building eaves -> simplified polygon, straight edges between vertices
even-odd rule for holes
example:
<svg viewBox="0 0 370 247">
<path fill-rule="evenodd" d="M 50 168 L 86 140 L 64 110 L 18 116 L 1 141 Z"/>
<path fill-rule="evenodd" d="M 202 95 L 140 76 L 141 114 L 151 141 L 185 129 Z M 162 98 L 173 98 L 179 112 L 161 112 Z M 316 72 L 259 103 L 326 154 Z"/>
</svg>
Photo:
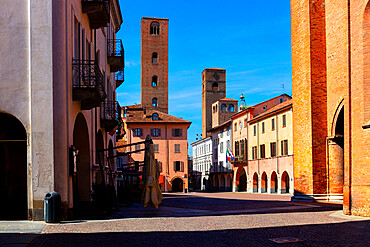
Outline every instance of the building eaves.
<svg viewBox="0 0 370 247">
<path fill-rule="evenodd" d="M 248 123 L 252 123 L 260 119 L 269 117 L 272 114 L 276 112 L 280 112 L 288 108 L 292 107 L 293 104 L 292 100 L 289 100 L 279 104 L 265 112 L 262 113 L 258 115 L 253 117 L 252 119 L 248 121 Z"/>
</svg>

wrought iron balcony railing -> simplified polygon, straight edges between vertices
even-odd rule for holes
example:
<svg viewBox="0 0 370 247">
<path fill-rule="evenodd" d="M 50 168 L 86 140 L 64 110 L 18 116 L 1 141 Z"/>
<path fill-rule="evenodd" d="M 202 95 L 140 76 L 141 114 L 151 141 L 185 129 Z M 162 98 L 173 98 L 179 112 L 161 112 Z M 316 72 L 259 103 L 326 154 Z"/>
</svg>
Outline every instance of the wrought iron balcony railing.
<svg viewBox="0 0 370 247">
<path fill-rule="evenodd" d="M 82 0 L 82 12 L 88 15 L 91 29 L 98 29 L 102 27 L 106 27 L 107 25 L 110 21 L 110 0 Z"/>
<path fill-rule="evenodd" d="M 111 72 L 116 72 L 124 69 L 124 51 L 123 44 L 121 39 L 108 39 L 107 42 L 107 50 L 108 62 L 110 65 Z"/>
<path fill-rule="evenodd" d="M 73 59 L 72 67 L 73 69 L 73 100 L 82 101 L 81 106 L 83 110 L 92 109 L 92 108 L 100 106 L 101 102 L 106 98 L 106 94 L 104 90 L 104 77 L 101 72 L 99 67 L 94 60 L 85 60 Z"/>
<path fill-rule="evenodd" d="M 107 100 L 102 103 L 101 108 L 101 125 L 106 129 L 112 130 L 119 122 L 121 122 L 121 108 L 118 102 L 116 101 L 107 101 Z"/>
<path fill-rule="evenodd" d="M 119 71 L 115 73 L 116 87 L 117 89 L 124 81 L 124 70 L 120 70 L 122 71 Z"/>
</svg>

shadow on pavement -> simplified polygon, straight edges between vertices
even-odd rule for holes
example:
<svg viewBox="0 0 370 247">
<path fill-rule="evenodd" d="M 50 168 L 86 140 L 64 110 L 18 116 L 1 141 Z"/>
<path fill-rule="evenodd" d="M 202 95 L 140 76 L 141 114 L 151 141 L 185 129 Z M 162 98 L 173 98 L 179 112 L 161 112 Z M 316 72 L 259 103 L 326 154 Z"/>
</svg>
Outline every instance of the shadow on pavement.
<svg viewBox="0 0 370 247">
<path fill-rule="evenodd" d="M 277 227 L 272 227 L 245 229 L 239 229 L 208 231 L 197 231 L 185 232 L 181 231 L 161 232 L 125 232 L 91 233 L 85 234 L 79 233 L 45 234 L 38 235 L 28 246 L 35 246 L 39 247 L 46 246 L 77 246 L 81 247 L 86 246 L 162 246 L 262 246 L 282 246 L 281 244 L 275 243 L 268 239 L 288 237 L 297 238 L 303 242 L 283 244 L 283 246 L 351 246 L 361 247 L 362 246 L 369 246 L 370 236 L 368 229 L 370 228 L 370 220 L 365 221 L 361 221 L 341 223 L 308 225 Z"/>
<path fill-rule="evenodd" d="M 163 200 L 158 209 L 150 208 L 145 209 L 139 204 L 132 204 L 119 207 L 119 209 L 111 213 L 109 216 L 100 214 L 90 214 L 80 218 L 77 220 L 98 220 L 111 219 L 134 218 L 176 217 L 188 217 L 211 216 L 227 215 L 250 214 L 284 213 L 301 212 L 335 211 L 343 209 L 341 204 L 315 203 L 292 202 L 281 200 L 259 200 L 223 198 L 206 197 L 190 195 L 186 195 L 164 194 Z M 76 221 L 71 221 L 63 223 L 76 223 Z"/>
</svg>

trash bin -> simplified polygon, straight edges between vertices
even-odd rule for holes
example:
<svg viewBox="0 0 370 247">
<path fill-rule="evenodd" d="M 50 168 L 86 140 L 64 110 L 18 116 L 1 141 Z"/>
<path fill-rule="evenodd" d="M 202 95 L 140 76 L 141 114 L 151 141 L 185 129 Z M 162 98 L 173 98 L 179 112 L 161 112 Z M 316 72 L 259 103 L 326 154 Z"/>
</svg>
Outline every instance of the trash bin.
<svg viewBox="0 0 370 247">
<path fill-rule="evenodd" d="M 44 218 L 46 223 L 59 223 L 61 219 L 61 199 L 60 195 L 57 192 L 53 191 L 51 192 L 50 192 L 45 195 L 44 204 Z"/>
</svg>

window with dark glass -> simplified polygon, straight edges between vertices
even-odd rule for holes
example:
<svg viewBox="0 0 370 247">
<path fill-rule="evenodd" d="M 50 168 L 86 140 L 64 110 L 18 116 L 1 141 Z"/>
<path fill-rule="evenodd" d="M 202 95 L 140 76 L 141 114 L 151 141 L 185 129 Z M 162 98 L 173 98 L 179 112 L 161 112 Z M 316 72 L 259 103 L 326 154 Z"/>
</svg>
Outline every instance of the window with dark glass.
<svg viewBox="0 0 370 247">
<path fill-rule="evenodd" d="M 184 162 L 180 161 L 173 161 L 173 169 L 174 171 L 178 171 L 183 172 L 184 170 Z"/>
<path fill-rule="evenodd" d="M 152 55 L 152 63 L 156 64 L 158 61 L 158 53 L 157 52 L 153 52 Z"/>
<path fill-rule="evenodd" d="M 228 107 L 228 111 L 230 112 L 234 112 L 234 105 L 230 104 Z"/>
<path fill-rule="evenodd" d="M 137 128 L 133 129 L 133 132 L 135 137 L 142 136 L 143 134 L 143 129 L 141 128 Z"/>
<path fill-rule="evenodd" d="M 260 145 L 260 157 L 261 159 L 265 158 L 265 144 L 261 144 L 263 145 Z"/>
<path fill-rule="evenodd" d="M 156 87 L 158 83 L 158 77 L 157 76 L 153 76 L 152 79 L 152 86 Z"/>
<path fill-rule="evenodd" d="M 175 153 L 180 153 L 180 144 L 175 144 Z"/>
<path fill-rule="evenodd" d="M 157 98 L 153 98 L 152 101 L 152 105 L 153 107 L 157 107 L 158 105 Z"/>
<path fill-rule="evenodd" d="M 212 85 L 212 90 L 214 91 L 218 91 L 218 83 L 216 82 L 215 81 Z"/>
<path fill-rule="evenodd" d="M 275 119 L 271 119 L 271 124 L 272 128 L 270 129 L 275 130 Z"/>
<path fill-rule="evenodd" d="M 155 35 L 159 35 L 159 31 L 160 25 L 158 22 L 152 22 L 150 26 L 150 34 Z"/>
<path fill-rule="evenodd" d="M 286 117 L 285 113 L 282 117 L 282 121 L 283 123 L 282 122 L 282 127 L 286 127 Z"/>
<path fill-rule="evenodd" d="M 239 156 L 239 143 L 237 140 L 235 143 L 235 155 L 238 156 Z"/>
<path fill-rule="evenodd" d="M 253 146 L 252 149 L 252 160 L 258 159 L 257 158 L 257 146 Z"/>
<path fill-rule="evenodd" d="M 270 147 L 271 157 L 276 157 L 276 142 L 272 142 L 271 144 L 270 142 Z"/>
<path fill-rule="evenodd" d="M 182 129 L 172 129 L 172 136 L 177 137 L 182 136 Z"/>
<path fill-rule="evenodd" d="M 257 133 L 256 129 L 256 125 L 254 125 L 254 131 L 253 132 L 255 137 L 256 135 L 256 131 Z"/>
<path fill-rule="evenodd" d="M 159 120 L 159 115 L 157 113 L 153 113 L 152 116 L 152 120 Z"/>
<path fill-rule="evenodd" d="M 151 136 L 156 137 L 161 136 L 161 129 L 159 128 L 154 128 L 152 129 L 151 130 Z"/>
<path fill-rule="evenodd" d="M 227 111 L 227 107 L 226 104 L 222 104 L 221 107 L 221 111 Z"/>
<path fill-rule="evenodd" d="M 244 140 L 241 140 L 240 143 L 240 155 L 242 156 L 244 153 L 244 146 L 245 148 Z"/>
<path fill-rule="evenodd" d="M 288 155 L 288 140 L 284 140 L 282 141 L 281 142 L 281 153 L 282 157 L 284 155 Z"/>
<path fill-rule="evenodd" d="M 265 133 L 265 124 L 266 123 L 262 122 L 262 133 Z"/>
</svg>

